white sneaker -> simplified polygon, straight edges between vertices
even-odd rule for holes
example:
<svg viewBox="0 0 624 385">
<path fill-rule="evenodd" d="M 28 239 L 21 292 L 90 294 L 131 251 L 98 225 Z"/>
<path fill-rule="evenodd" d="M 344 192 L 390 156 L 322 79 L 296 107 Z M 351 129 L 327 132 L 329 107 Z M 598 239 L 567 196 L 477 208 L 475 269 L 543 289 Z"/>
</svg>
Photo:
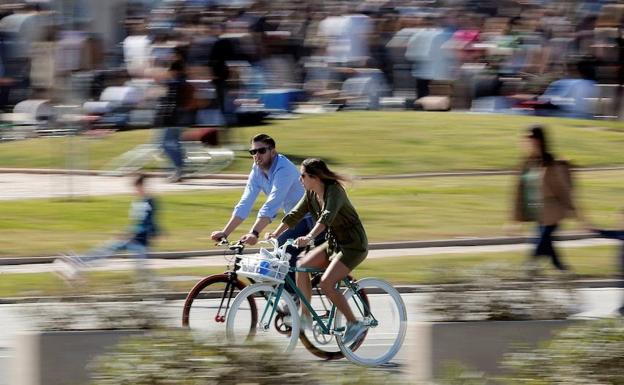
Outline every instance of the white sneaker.
<svg viewBox="0 0 624 385">
<path fill-rule="evenodd" d="M 345 333 L 343 337 L 343 344 L 348 345 L 357 340 L 367 329 L 366 325 L 361 321 L 355 321 L 357 322 L 348 325 Z"/>
<path fill-rule="evenodd" d="M 301 315 L 300 318 L 300 329 L 303 331 L 311 331 L 313 328 L 313 320 L 311 316 L 309 315 Z"/>
</svg>

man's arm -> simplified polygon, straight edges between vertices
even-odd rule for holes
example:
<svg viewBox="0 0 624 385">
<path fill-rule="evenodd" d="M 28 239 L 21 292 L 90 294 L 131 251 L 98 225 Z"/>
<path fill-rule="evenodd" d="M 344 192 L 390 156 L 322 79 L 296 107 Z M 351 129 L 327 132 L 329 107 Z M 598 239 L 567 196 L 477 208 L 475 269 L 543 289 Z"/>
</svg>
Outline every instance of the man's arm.
<svg viewBox="0 0 624 385">
<path fill-rule="evenodd" d="M 267 217 L 258 217 L 252 227 L 248 233 L 242 236 L 240 240 L 245 243 L 251 245 L 255 245 L 259 238 L 260 233 L 271 223 L 271 219 Z"/>
<path fill-rule="evenodd" d="M 237 204 L 234 208 L 232 215 L 244 220 L 247 218 L 253 207 L 254 203 L 258 196 L 261 190 L 260 184 L 258 181 L 258 172 L 253 168 L 247 181 L 246 186 L 241 198 Z"/>
<path fill-rule="evenodd" d="M 272 221 L 277 215 L 280 208 L 283 207 L 285 200 L 291 188 L 293 183 L 298 183 L 298 175 L 285 168 L 280 168 L 275 173 L 273 180 L 274 181 L 266 201 L 259 210 L 257 218 L 249 233 L 244 235 L 240 240 L 252 246 L 257 243 L 260 234 Z"/>
<path fill-rule="evenodd" d="M 219 231 L 213 231 L 211 234 L 211 238 L 216 241 L 218 241 L 222 238 L 227 238 L 248 216 L 259 193 L 260 188 L 256 180 L 256 172 L 253 168 L 249 176 L 245 189 L 239 201 L 233 211 L 232 216 L 224 228 Z"/>
<path fill-rule="evenodd" d="M 230 219 L 222 231 L 213 231 L 210 238 L 217 242 L 223 238 L 227 238 L 243 221 L 243 219 L 233 215 Z"/>
</svg>

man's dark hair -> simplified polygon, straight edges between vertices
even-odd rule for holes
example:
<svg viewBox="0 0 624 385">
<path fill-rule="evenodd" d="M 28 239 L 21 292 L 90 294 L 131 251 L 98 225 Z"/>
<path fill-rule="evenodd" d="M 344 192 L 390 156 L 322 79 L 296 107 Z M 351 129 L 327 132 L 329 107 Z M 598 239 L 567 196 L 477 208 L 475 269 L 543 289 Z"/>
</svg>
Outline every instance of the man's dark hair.
<svg viewBox="0 0 624 385">
<path fill-rule="evenodd" d="M 273 138 L 266 134 L 258 134 L 253 137 L 251 141 L 252 143 L 255 142 L 261 142 L 265 144 L 271 148 L 275 148 L 276 146 L 275 142 Z"/>
</svg>

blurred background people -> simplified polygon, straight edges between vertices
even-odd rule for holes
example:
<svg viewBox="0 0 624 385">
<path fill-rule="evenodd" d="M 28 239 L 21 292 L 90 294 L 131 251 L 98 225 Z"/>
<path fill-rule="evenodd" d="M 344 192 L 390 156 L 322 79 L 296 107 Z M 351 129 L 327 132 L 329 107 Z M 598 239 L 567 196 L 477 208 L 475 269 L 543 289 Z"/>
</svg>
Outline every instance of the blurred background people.
<svg viewBox="0 0 624 385">
<path fill-rule="evenodd" d="M 574 202 L 570 165 L 565 161 L 557 160 L 550 150 L 550 145 L 543 127 L 535 126 L 528 129 L 524 142 L 526 154 L 521 166 L 515 189 L 513 208 L 513 219 L 520 222 L 535 222 L 537 226 L 537 235 L 533 257 L 537 258 L 543 256 L 548 256 L 556 269 L 563 271 L 568 269 L 561 259 L 559 253 L 554 246 L 554 233 L 563 219 L 570 217 L 579 217 L 579 213 Z"/>
</svg>

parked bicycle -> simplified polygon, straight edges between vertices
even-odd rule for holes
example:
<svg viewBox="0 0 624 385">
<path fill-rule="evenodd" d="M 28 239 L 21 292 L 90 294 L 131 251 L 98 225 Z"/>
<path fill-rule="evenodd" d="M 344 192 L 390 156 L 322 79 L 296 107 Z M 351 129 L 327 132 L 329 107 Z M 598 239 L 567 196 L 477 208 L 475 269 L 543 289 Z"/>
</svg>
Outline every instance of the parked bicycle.
<svg viewBox="0 0 624 385">
<path fill-rule="evenodd" d="M 232 301 L 248 284 L 239 277 L 242 258 L 247 257 L 242 254 L 246 246 L 239 241 L 231 243 L 224 239 L 217 244 L 232 252 L 228 270 L 221 274 L 212 275 L 202 279 L 191 289 L 186 298 L 183 309 L 182 318 L 182 326 L 197 330 L 203 330 L 211 332 L 225 332 L 226 320 L 232 308 Z M 319 328 L 300 332 L 299 338 L 306 349 L 319 358 L 330 360 L 341 359 L 344 355 Z M 329 317 L 332 310 L 331 304 L 322 293 L 318 285 L 321 276 L 320 272 L 313 276 L 313 305 L 317 314 Z M 251 295 L 239 308 L 243 309 L 248 315 L 248 333 L 253 333 L 257 325 L 258 309 L 255 298 Z M 288 335 L 292 334 L 292 328 L 288 322 L 289 314 L 278 308 L 272 320 L 275 329 L 281 334 Z M 360 290 L 359 295 L 368 308 L 368 298 L 364 290 Z M 272 243 L 275 253 L 278 248 L 276 243 Z M 353 278 L 349 276 L 347 281 L 354 282 Z M 255 279 L 251 277 L 248 281 L 255 283 Z"/>
<path fill-rule="evenodd" d="M 346 320 L 333 304 L 327 312 L 318 312 L 297 287 L 288 273 L 289 271 L 315 273 L 322 273 L 320 269 L 290 267 L 287 261 L 268 258 L 260 254 L 240 257 L 238 275 L 245 276 L 258 282 L 241 290 L 232 303 L 226 321 L 226 336 L 232 343 L 241 344 L 251 339 L 266 339 L 276 344 L 283 344 L 285 352 L 290 352 L 295 348 L 300 330 L 300 321 L 295 300 L 284 288 L 288 287 L 310 312 L 313 322 L 311 333 L 315 341 L 327 347 L 333 339 L 344 356 L 354 363 L 369 366 L 377 366 L 389 362 L 399 351 L 404 341 L 407 327 L 407 314 L 401 295 L 388 282 L 375 278 L 366 278 L 356 281 L 346 278 L 337 284 L 339 289 L 344 286 L 344 295 L 356 315 L 364 322 L 367 330 L 354 341 L 348 344 L 344 343 L 343 337 L 346 327 Z M 369 302 L 369 297 L 363 293 L 375 294 L 373 306 Z M 246 306 L 250 301 L 254 301 L 254 307 Z M 276 320 L 281 317 L 282 321 L 278 324 Z M 281 312 L 288 316 L 280 316 Z"/>
<path fill-rule="evenodd" d="M 226 168 L 231 164 L 235 157 L 234 151 L 226 147 L 218 147 L 208 146 L 199 141 L 182 141 L 181 144 L 184 154 L 185 174 L 188 176 L 210 173 L 216 173 Z M 147 143 L 138 145 L 132 149 L 114 158 L 103 167 L 107 174 L 113 176 L 121 176 L 131 174 L 149 166 L 155 166 L 159 168 L 166 168 L 168 164 L 160 144 L 155 143 Z"/>
</svg>

